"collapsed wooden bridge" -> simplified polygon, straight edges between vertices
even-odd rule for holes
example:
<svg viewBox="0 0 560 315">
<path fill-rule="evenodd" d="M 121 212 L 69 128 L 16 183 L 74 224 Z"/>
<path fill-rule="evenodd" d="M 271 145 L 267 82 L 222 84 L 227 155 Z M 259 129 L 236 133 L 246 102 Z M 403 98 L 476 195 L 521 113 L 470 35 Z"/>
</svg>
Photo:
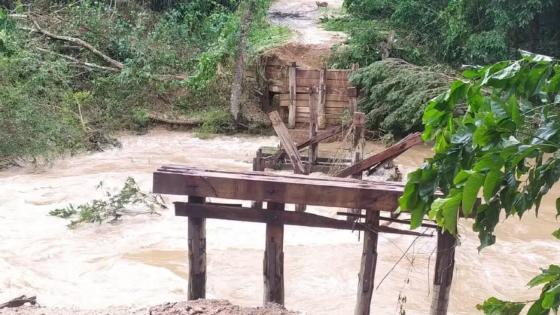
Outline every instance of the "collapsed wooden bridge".
<svg viewBox="0 0 560 315">
<path fill-rule="evenodd" d="M 231 172 L 200 169 L 188 166 L 170 165 L 159 168 L 154 174 L 153 189 L 154 193 L 188 196 L 188 201 L 175 203 L 175 215 L 188 217 L 189 299 L 206 298 L 206 219 L 219 219 L 261 223 L 266 224 L 266 235 L 263 267 L 264 301 L 284 304 L 284 254 L 283 249 L 284 225 L 295 225 L 308 227 L 363 231 L 364 236 L 355 314 L 369 314 L 373 290 L 378 252 L 378 233 L 388 233 L 406 236 L 423 237 L 432 235 L 380 225 L 380 221 L 408 223 L 407 221 L 392 218 L 388 215 L 398 209 L 398 198 L 403 192 L 403 184 L 391 182 L 374 182 L 343 178 L 317 178 L 300 175 L 281 175 L 263 172 Z M 434 283 L 434 296 L 432 304 L 432 314 L 446 314 L 453 271 L 455 239 L 451 235 L 437 231 L 438 245 Z M 353 216 L 353 221 L 335 219 L 321 215 L 286 210 L 287 204 L 320 206 L 361 210 L 357 213 L 339 213 L 345 216 Z M 207 202 L 209 197 L 243 201 L 255 201 L 250 209 L 239 205 Z M 434 224 L 424 223 L 425 227 L 436 229 Z"/>
</svg>

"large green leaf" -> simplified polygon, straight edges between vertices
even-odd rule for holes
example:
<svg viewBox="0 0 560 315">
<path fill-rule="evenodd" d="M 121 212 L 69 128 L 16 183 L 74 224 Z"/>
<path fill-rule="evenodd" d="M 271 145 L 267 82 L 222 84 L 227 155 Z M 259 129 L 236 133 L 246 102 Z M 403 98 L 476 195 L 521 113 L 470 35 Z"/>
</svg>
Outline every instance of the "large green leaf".
<svg viewBox="0 0 560 315">
<path fill-rule="evenodd" d="M 467 180 L 463 189 L 462 202 L 462 211 L 465 216 L 469 216 L 472 213 L 473 207 L 476 201 L 478 193 L 482 185 L 484 180 L 484 176 L 479 173 L 473 173 Z"/>
<path fill-rule="evenodd" d="M 496 192 L 497 188 L 502 181 L 503 179 L 503 173 L 500 171 L 495 170 L 491 170 L 486 176 L 483 186 L 483 195 L 486 202 L 487 202 L 493 197 Z"/>
</svg>

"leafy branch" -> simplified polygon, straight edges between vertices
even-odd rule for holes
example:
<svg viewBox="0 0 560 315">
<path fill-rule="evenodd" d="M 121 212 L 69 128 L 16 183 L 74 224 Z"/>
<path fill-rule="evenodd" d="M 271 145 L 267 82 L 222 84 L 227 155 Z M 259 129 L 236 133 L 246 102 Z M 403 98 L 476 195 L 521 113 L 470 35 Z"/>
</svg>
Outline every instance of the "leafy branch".
<svg viewBox="0 0 560 315">
<path fill-rule="evenodd" d="M 76 206 L 70 204 L 63 208 L 58 208 L 49 212 L 50 215 L 66 219 L 72 219 L 67 227 L 74 228 L 82 223 L 97 223 L 101 224 L 106 222 L 113 223 L 119 220 L 123 215 L 137 215 L 142 214 L 159 215 L 158 210 L 167 208 L 163 199 L 160 195 L 148 194 L 142 192 L 136 182 L 132 177 L 128 177 L 123 187 L 119 193 L 114 195 L 107 191 L 105 193 L 108 199 L 95 199 L 87 203 Z M 148 209 L 142 211 L 138 211 L 130 210 L 130 207 L 135 205 L 144 207 Z M 102 189 L 103 185 L 101 181 L 97 187 Z"/>
<path fill-rule="evenodd" d="M 560 63 L 547 57 L 536 55 L 526 55 L 522 60 L 506 61 L 477 69 L 470 69 L 464 72 L 465 80 L 456 80 L 447 91 L 429 102 L 423 115 L 424 132 L 423 140 L 434 142 L 435 157 L 426 160 L 421 168 L 410 174 L 400 204 L 402 210 L 411 212 L 411 228 L 418 228 L 426 214 L 445 230 L 453 234 L 457 233 L 457 221 L 461 214 L 466 216 L 475 215 L 474 231 L 478 233 L 480 244 L 479 250 L 496 242 L 494 230 L 502 214 L 508 217 L 516 215 L 520 217 L 533 208 L 537 215 L 543 197 L 560 178 Z M 560 266 L 552 265 L 528 283 L 530 287 L 543 285 L 542 294 L 532 303 L 528 315 L 543 315 L 558 310 L 560 303 Z M 528 302 L 507 302 L 492 298 L 477 307 L 487 314 L 518 315 Z M 458 106 L 466 107 L 464 114 L 458 115 L 456 110 Z M 556 201 L 557 216 L 560 216 L 560 197 Z M 482 196 L 481 205 L 474 210 L 478 196 Z M 445 195 L 436 199 L 435 193 L 439 190 Z M 553 235 L 560 238 L 560 230 L 556 230 Z"/>
</svg>

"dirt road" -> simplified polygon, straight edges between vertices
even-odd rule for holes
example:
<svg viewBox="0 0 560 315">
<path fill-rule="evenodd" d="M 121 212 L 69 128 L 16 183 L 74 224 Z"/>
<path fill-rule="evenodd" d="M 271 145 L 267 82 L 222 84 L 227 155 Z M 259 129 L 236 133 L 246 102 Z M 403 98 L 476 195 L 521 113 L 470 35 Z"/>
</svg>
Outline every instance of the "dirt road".
<svg viewBox="0 0 560 315">
<path fill-rule="evenodd" d="M 273 3 L 269 11 L 269 19 L 271 23 L 288 27 L 294 34 L 292 39 L 284 45 L 273 50 L 273 54 L 277 55 L 280 58 L 289 62 L 294 61 L 301 67 L 320 67 L 326 60 L 331 50 L 332 46 L 344 42 L 346 35 L 340 32 L 325 31 L 320 24 L 320 17 L 325 14 L 335 12 L 341 9 L 343 0 L 320 1 L 328 4 L 326 7 L 319 7 L 315 0 L 305 0 L 301 1 L 293 0 L 281 0 Z"/>
</svg>

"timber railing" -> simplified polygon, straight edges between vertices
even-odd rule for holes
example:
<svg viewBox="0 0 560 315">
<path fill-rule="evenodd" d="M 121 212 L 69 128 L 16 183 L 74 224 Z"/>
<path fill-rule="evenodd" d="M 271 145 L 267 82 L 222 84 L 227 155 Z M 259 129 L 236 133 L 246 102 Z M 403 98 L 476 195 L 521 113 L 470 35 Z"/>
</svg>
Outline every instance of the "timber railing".
<svg viewBox="0 0 560 315">
<path fill-rule="evenodd" d="M 373 290 L 378 252 L 377 246 L 379 233 L 400 234 L 404 236 L 432 236 L 427 234 L 380 225 L 380 221 L 398 220 L 379 214 L 383 211 L 392 212 L 398 208 L 398 198 L 403 192 L 403 184 L 391 182 L 373 182 L 343 178 L 318 178 L 301 175 L 283 175 L 261 172 L 235 172 L 208 170 L 178 165 L 162 166 L 154 173 L 153 184 L 154 193 L 188 196 L 188 201 L 175 203 L 176 216 L 188 216 L 188 248 L 189 266 L 188 299 L 206 298 L 206 219 L 218 219 L 266 223 L 266 233 L 263 270 L 264 302 L 284 303 L 284 255 L 283 251 L 284 225 L 295 225 L 311 227 L 350 230 L 359 230 L 364 232 L 364 241 L 359 276 L 358 290 L 355 314 L 369 314 Z M 438 233 L 438 246 L 435 281 L 438 297 L 434 297 L 433 310 L 447 310 L 447 301 L 439 296 L 448 297 L 452 274 L 453 251 L 448 248 L 454 239 L 445 238 L 445 234 Z M 340 220 L 316 214 L 286 210 L 286 204 L 308 205 L 365 210 L 357 214 L 340 213 L 345 216 L 352 214 L 356 221 Z M 208 202 L 209 197 L 236 200 L 238 205 Z M 239 200 L 254 201 L 253 206 L 249 208 L 239 206 Z M 432 224 L 425 223 L 426 228 L 435 228 Z M 446 314 L 440 311 L 432 314 Z"/>
</svg>

